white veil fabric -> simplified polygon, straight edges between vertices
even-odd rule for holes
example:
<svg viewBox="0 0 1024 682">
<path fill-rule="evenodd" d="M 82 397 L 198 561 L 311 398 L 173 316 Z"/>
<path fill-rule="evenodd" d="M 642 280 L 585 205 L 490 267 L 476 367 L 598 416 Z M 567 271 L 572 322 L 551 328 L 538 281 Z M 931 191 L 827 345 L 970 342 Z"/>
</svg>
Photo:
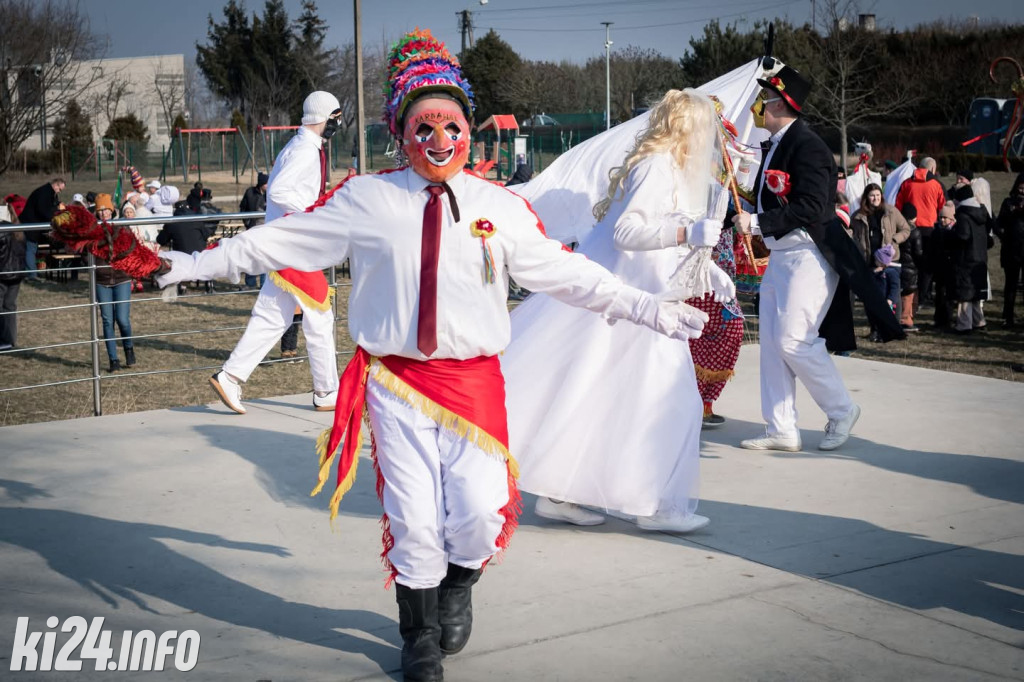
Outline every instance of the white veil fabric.
<svg viewBox="0 0 1024 682">
<path fill-rule="evenodd" d="M 528 183 L 509 187 L 529 201 L 545 226 L 548 236 L 564 243 L 579 242 L 594 227 L 593 206 L 606 196 L 610 172 L 622 163 L 634 145 L 637 137 L 648 125 L 649 113 L 644 113 L 586 141 L 558 157 L 552 164 Z M 761 71 L 759 60 L 753 60 L 697 88 L 700 92 L 717 97 L 723 104 L 723 116 L 737 126 L 738 140 L 752 146 L 757 153 L 752 172 L 756 172 L 760 141 L 768 139 L 768 131 L 753 127 L 753 117 L 749 109 L 761 88 L 755 82 Z"/>
<path fill-rule="evenodd" d="M 566 305 L 544 295 L 534 295 L 512 312 L 512 340 L 501 359 L 506 381 L 510 450 L 520 463 L 520 486 L 525 492 L 595 507 L 620 515 L 691 514 L 697 507 L 702 406 L 688 344 L 624 322 L 611 326 L 599 315 Z M 696 219 L 707 213 L 711 172 L 717 130 L 705 131 L 710 142 L 681 169 L 665 152 L 641 159 L 624 184 L 625 196 L 617 197 L 596 227 L 592 207 L 607 195 L 610 170 L 621 165 L 648 123 L 647 115 L 621 125 L 564 154 L 532 182 L 514 189 L 532 200 L 550 235 L 564 241 L 580 240 L 578 251 L 634 286 L 657 293 L 665 290 L 684 253 L 678 247 L 643 252 L 616 249 L 612 232 L 625 207 L 643 197 L 644 214 L 654 229 L 684 214 Z M 754 62 L 698 89 L 718 96 L 746 140 L 752 137 L 749 107 L 757 93 L 758 63 Z M 654 168 L 661 179 L 671 174 L 674 191 L 652 195 L 637 182 Z"/>
<path fill-rule="evenodd" d="M 916 167 L 911 160 L 907 160 L 891 172 L 886 179 L 883 194 L 886 203 L 895 206 L 896 198 L 903 183 L 914 175 Z M 851 216 L 854 211 L 851 205 Z M 852 197 L 848 197 L 852 202 Z"/>
</svg>

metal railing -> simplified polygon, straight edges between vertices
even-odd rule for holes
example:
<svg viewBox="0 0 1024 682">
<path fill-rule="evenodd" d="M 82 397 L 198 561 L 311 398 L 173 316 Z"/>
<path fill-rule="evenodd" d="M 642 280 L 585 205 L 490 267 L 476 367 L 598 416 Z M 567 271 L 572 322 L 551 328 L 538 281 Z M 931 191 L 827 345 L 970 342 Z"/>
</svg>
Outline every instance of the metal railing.
<svg viewBox="0 0 1024 682">
<path fill-rule="evenodd" d="M 108 341 L 101 337 L 98 319 L 102 305 L 113 306 L 118 302 L 102 303 L 97 300 L 97 268 L 91 254 L 85 254 L 85 266 L 49 268 L 45 270 L 8 271 L 3 274 L 41 275 L 53 271 L 64 273 L 88 272 L 89 302 L 6 312 L 0 311 L 0 316 L 40 314 L 63 310 L 89 309 L 90 339 L 77 340 L 0 350 L 0 357 L 17 354 L 87 345 L 91 346 L 91 375 L 63 380 L 0 388 L 0 394 L 11 392 L 82 383 L 92 382 L 93 413 L 97 416 L 102 414 L 100 382 L 117 379 L 220 369 L 220 365 L 209 365 L 141 371 L 120 371 L 116 373 L 100 374 L 100 344 Z M 112 225 L 137 226 L 160 224 L 237 221 L 264 218 L 264 212 L 237 212 L 235 213 L 203 214 L 183 216 L 158 216 L 107 221 Z M 118 336 L 110 340 L 121 342 L 128 340 L 161 338 L 245 330 L 246 324 L 202 329 L 196 329 Z M 208 300 L 212 297 L 250 295 L 259 289 L 241 289 L 235 291 L 198 294 L 179 294 L 170 299 L 164 295 L 129 299 L 134 304 L 198 298 Z M 48 231 L 52 227 L 47 223 L 0 225 L 0 232 L 13 232 Z M 329 284 L 336 291 L 340 288 L 349 288 L 351 283 L 338 283 L 336 266 L 329 269 Z M 259 365 L 269 365 L 309 358 L 304 355 L 277 360 L 262 360 Z M 333 297 L 335 322 L 344 321 L 338 314 L 338 295 Z M 226 234 L 221 227 L 219 236 L 223 237 L 236 232 L 237 228 Z M 338 351 L 336 355 L 351 355 L 352 351 Z"/>
</svg>

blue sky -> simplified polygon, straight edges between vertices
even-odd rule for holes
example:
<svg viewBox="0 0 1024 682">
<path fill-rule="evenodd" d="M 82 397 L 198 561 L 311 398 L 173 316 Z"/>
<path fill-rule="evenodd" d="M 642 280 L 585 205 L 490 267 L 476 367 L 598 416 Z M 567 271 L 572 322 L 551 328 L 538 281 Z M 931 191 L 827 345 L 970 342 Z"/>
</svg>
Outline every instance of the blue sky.
<svg viewBox="0 0 1024 682">
<path fill-rule="evenodd" d="M 476 0 L 362 0 L 363 36 L 365 45 L 389 43 L 406 31 L 418 27 L 428 28 L 457 51 L 461 43 L 456 12 L 471 10 L 477 39 L 493 27 L 523 58 L 556 61 L 564 59 L 579 63 L 604 53 L 604 21 L 612 22 L 613 49 L 630 45 L 652 48 L 674 59 L 683 56 L 691 36 L 700 34 L 705 23 L 716 16 L 723 24 L 737 20 L 751 24 L 759 18 L 786 17 L 798 24 L 810 20 L 811 0 L 687 0 L 595 0 L 490 0 L 483 6 Z M 92 29 L 110 36 L 109 58 L 179 53 L 194 57 L 196 41 L 205 42 L 209 13 L 219 20 L 224 3 L 219 0 L 173 0 L 159 3 L 134 0 L 80 0 L 80 8 L 89 15 Z M 891 1 L 861 2 L 862 11 L 875 12 L 879 26 L 901 28 L 936 19 L 976 17 L 983 22 L 993 20 L 1024 24 L 1024 0 L 931 0 L 927 2 Z M 351 40 L 354 33 L 353 3 L 346 0 L 319 0 L 319 12 L 329 25 L 328 45 L 340 45 Z M 285 0 L 291 17 L 299 14 L 300 0 Z M 249 11 L 262 10 L 263 0 L 245 0 Z"/>
</svg>

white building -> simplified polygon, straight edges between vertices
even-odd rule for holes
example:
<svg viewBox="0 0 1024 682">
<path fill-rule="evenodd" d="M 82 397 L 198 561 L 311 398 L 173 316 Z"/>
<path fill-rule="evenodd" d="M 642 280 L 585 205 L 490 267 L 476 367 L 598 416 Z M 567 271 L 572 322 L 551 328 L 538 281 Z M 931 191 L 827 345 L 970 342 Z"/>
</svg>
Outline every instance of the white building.
<svg viewBox="0 0 1024 682">
<path fill-rule="evenodd" d="M 178 113 L 186 113 L 185 96 L 184 54 L 167 55 L 82 61 L 68 69 L 67 73 L 74 77 L 68 82 L 60 83 L 61 89 L 78 90 L 74 96 L 92 124 L 94 141 L 98 142 L 108 127 L 112 119 L 133 113 L 148 129 L 150 150 L 170 145 L 172 121 Z M 47 123 L 46 138 L 48 144 L 53 136 L 53 127 L 62 112 L 53 110 L 46 110 Z M 28 139 L 22 147 L 32 150 L 41 149 L 42 135 L 40 131 Z"/>
</svg>

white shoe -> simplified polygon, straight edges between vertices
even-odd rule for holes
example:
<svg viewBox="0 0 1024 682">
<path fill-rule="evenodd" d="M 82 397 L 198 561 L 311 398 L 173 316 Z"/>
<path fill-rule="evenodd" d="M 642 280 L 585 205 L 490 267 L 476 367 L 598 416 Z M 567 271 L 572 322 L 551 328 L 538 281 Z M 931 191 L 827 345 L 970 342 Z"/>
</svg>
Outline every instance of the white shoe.
<svg viewBox="0 0 1024 682">
<path fill-rule="evenodd" d="M 241 388 L 238 383 L 232 380 L 225 371 L 221 370 L 212 376 L 209 381 L 219 397 L 224 404 L 238 414 L 245 414 L 246 410 L 241 401 Z"/>
<path fill-rule="evenodd" d="M 695 514 L 659 513 L 646 517 L 638 517 L 636 522 L 638 527 L 644 530 L 673 532 L 678 533 L 686 533 L 695 531 L 708 525 L 710 521 L 708 517 Z"/>
<path fill-rule="evenodd" d="M 573 503 L 556 501 L 546 497 L 538 497 L 535 507 L 535 513 L 541 517 L 553 520 L 561 521 L 580 526 L 593 526 L 602 524 L 606 521 L 603 515 L 587 510 Z"/>
<path fill-rule="evenodd" d="M 748 439 L 741 441 L 740 446 L 741 448 L 753 450 L 774 450 L 792 452 L 800 452 L 802 444 L 799 435 L 792 436 L 770 435 Z"/>
<path fill-rule="evenodd" d="M 327 393 L 324 397 L 317 396 L 315 391 L 313 395 L 313 406 L 316 411 L 332 411 L 335 409 L 337 398 L 337 390 Z"/>
<path fill-rule="evenodd" d="M 847 416 L 841 419 L 836 420 L 830 419 L 826 425 L 825 430 L 825 437 L 818 446 L 818 450 L 828 451 L 837 449 L 845 443 L 849 437 L 853 427 L 858 420 L 861 414 L 861 409 L 858 405 L 854 404 L 853 408 Z"/>
</svg>

